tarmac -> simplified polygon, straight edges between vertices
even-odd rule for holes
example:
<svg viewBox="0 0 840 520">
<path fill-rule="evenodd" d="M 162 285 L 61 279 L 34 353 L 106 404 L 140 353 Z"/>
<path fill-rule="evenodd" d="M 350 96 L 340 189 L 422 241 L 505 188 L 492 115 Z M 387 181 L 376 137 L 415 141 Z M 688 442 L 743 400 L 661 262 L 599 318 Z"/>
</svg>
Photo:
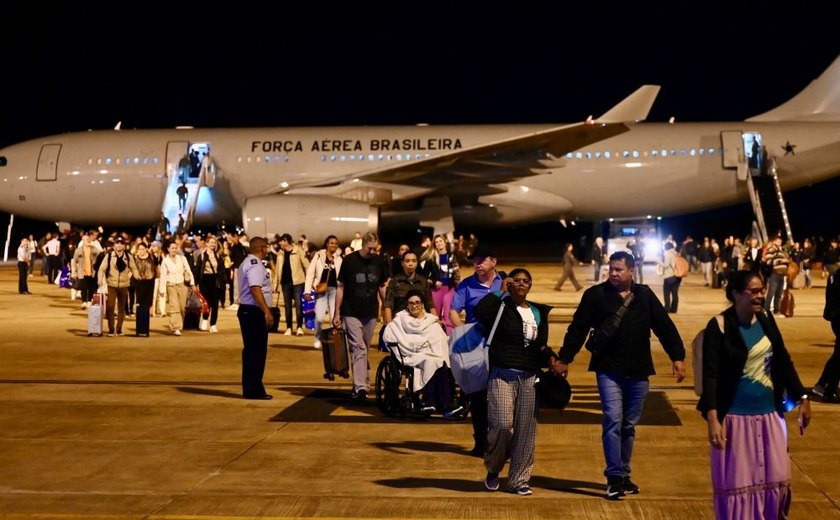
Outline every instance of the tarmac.
<svg viewBox="0 0 840 520">
<path fill-rule="evenodd" d="M 321 353 L 312 347 L 312 338 L 271 334 L 265 380 L 273 401 L 245 401 L 240 395 L 241 338 L 235 312 L 221 309 L 218 335 L 189 330 L 178 338 L 166 332 L 166 318 L 153 318 L 151 338 L 133 337 L 134 320 L 127 320 L 124 337 L 87 337 L 86 313 L 68 292 L 37 277 L 29 279 L 31 295 L 18 295 L 16 267 L 2 266 L 0 276 L 0 518 L 19 519 L 366 519 L 370 518 L 475 519 L 545 518 L 600 519 L 713 519 L 706 425 L 697 410 L 689 355 L 689 377 L 679 385 L 670 374 L 670 362 L 654 339 L 655 369 L 633 456 L 633 476 L 642 493 L 616 502 L 604 500 L 603 456 L 600 442 L 601 416 L 593 374 L 586 371 L 588 355 L 584 350 L 571 366 L 572 401 L 564 411 L 541 410 L 531 497 L 484 490 L 482 460 L 468 455 L 472 445 L 470 420 L 385 418 L 372 400 L 356 405 L 349 398 L 350 380 L 324 380 Z M 840 404 L 813 403 L 813 425 L 800 437 L 794 413 L 788 415 L 793 492 L 792 519 L 840 519 L 840 420 Z M 818 277 L 816 288 L 796 290 L 796 315 L 779 323 L 803 383 L 810 388 L 833 349 L 834 336 L 822 316 L 825 280 Z M 530 299 L 555 306 L 550 317 L 550 346 L 558 347 L 581 295 L 567 284 L 562 292 L 551 290 L 560 273 L 559 263 L 528 263 L 535 281 Z M 710 317 L 727 306 L 723 291 L 703 287 L 701 275 L 692 273 L 681 286 L 679 313 L 672 316 L 687 346 Z M 646 279 L 661 296 L 661 282 L 648 265 Z M 371 379 L 382 354 L 371 352 Z M 589 266 L 576 269 L 580 279 L 592 275 Z"/>
</svg>

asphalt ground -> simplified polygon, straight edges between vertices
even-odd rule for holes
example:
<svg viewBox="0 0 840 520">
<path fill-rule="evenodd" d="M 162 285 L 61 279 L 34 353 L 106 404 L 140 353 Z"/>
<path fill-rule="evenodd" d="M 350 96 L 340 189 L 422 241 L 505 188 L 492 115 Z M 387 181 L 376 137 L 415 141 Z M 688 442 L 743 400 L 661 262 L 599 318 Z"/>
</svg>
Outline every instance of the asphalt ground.
<svg viewBox="0 0 840 520">
<path fill-rule="evenodd" d="M 469 455 L 472 442 L 470 421 L 387 418 L 371 400 L 358 406 L 349 399 L 349 380 L 324 380 L 321 353 L 312 348 L 312 338 L 271 334 L 265 379 L 272 401 L 251 401 L 240 398 L 241 337 L 234 311 L 221 310 L 218 335 L 189 330 L 180 338 L 166 333 L 166 318 L 153 318 L 151 338 L 133 337 L 134 321 L 127 321 L 124 337 L 87 337 L 85 311 L 63 290 L 37 277 L 30 280 L 31 295 L 17 295 L 16 267 L 2 266 L 0 276 L 0 517 L 13 519 L 390 518 L 459 518 L 690 519 L 713 518 L 706 426 L 696 409 L 692 372 L 681 385 L 670 376 L 670 362 L 654 340 L 656 371 L 637 436 L 632 476 L 643 492 L 615 503 L 605 500 L 599 405 L 593 375 L 585 370 L 588 354 L 582 353 L 571 367 L 572 401 L 564 411 L 542 410 L 538 432 L 532 497 L 485 491 L 483 462 Z M 793 486 L 792 518 L 839 518 L 840 405 L 813 403 L 813 425 L 800 437 L 795 413 L 788 416 Z M 804 384 L 813 385 L 831 351 L 834 339 L 828 323 L 822 319 L 825 280 L 817 278 L 817 288 L 795 291 L 796 315 L 779 324 Z M 680 308 L 674 319 L 687 346 L 712 315 L 727 307 L 722 291 L 703 287 L 700 275 L 692 274 L 680 289 Z M 551 290 L 560 272 L 559 264 L 527 264 L 535 279 L 531 299 L 555 306 L 550 318 L 550 346 L 558 347 L 580 296 L 568 283 L 563 293 Z M 648 266 L 647 280 L 661 295 L 661 283 Z M 375 368 L 383 354 L 372 352 L 371 365 Z M 579 268 L 579 279 L 591 273 L 589 268 Z"/>
</svg>

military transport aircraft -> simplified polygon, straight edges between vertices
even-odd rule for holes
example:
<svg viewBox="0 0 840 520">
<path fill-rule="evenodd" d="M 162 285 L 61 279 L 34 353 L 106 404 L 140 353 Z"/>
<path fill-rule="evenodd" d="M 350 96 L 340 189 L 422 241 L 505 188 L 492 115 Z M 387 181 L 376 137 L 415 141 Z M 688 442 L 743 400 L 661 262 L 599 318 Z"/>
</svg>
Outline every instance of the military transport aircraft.
<svg viewBox="0 0 840 520">
<path fill-rule="evenodd" d="M 526 223 L 574 218 L 593 220 L 679 214 L 762 198 L 760 180 L 768 178 L 771 192 L 792 189 L 831 178 L 840 172 L 840 58 L 790 102 L 742 122 L 704 123 L 644 123 L 659 87 L 643 86 L 604 115 L 575 124 L 555 125 L 264 128 L 124 130 L 77 132 L 30 140 L 0 150 L 0 210 L 30 218 L 84 224 L 153 225 L 163 212 L 175 223 L 181 210 L 188 226 L 241 221 L 249 234 L 304 233 L 316 239 L 331 233 L 345 238 L 396 219 L 434 227 L 436 232 L 448 232 L 459 226 Z M 180 210 L 177 189 L 186 185 L 187 200 Z"/>
</svg>

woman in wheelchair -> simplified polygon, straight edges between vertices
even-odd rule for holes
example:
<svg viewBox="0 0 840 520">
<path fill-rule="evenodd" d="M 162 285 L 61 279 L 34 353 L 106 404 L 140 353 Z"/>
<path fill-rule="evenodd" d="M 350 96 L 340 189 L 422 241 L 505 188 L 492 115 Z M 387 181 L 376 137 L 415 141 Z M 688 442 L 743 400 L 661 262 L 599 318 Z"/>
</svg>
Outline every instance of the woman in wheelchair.
<svg viewBox="0 0 840 520">
<path fill-rule="evenodd" d="M 422 412 L 428 413 L 436 411 L 442 411 L 450 406 L 452 399 L 451 376 L 447 363 L 449 359 L 448 339 L 437 316 L 425 312 L 424 296 L 419 290 L 410 290 L 407 294 L 407 308 L 397 313 L 385 329 L 383 338 L 387 345 L 395 345 L 396 351 L 392 353 L 402 365 L 413 369 L 413 382 L 411 390 L 418 397 L 422 392 L 423 400 L 413 403 Z"/>
</svg>

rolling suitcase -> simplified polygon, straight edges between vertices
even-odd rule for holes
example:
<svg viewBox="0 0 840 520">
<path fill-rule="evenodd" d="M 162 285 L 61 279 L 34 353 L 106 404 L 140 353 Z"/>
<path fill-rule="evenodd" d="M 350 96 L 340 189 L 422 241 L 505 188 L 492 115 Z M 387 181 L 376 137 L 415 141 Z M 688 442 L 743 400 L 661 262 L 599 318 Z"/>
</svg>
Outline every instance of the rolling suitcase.
<svg viewBox="0 0 840 520">
<path fill-rule="evenodd" d="M 794 297 L 793 293 L 789 289 L 785 289 L 782 297 L 780 303 L 779 309 L 780 313 L 787 317 L 792 317 L 794 314 L 794 305 L 795 307 Z"/>
<path fill-rule="evenodd" d="M 280 308 L 273 305 L 270 309 L 273 319 L 273 325 L 269 328 L 269 332 L 275 333 L 279 333 L 280 318 L 281 314 L 280 313 Z"/>
<path fill-rule="evenodd" d="M 94 293 L 91 304 L 87 309 L 88 317 L 88 326 L 87 335 L 90 336 L 96 335 L 101 337 L 103 333 L 103 309 L 105 305 L 105 296 L 101 293 Z"/>
<path fill-rule="evenodd" d="M 349 378 L 349 358 L 347 345 L 346 332 L 340 328 L 331 327 L 323 329 L 320 334 L 320 339 L 322 344 L 322 348 L 324 367 L 324 378 L 333 381 L 336 374 L 343 378 Z"/>
</svg>

